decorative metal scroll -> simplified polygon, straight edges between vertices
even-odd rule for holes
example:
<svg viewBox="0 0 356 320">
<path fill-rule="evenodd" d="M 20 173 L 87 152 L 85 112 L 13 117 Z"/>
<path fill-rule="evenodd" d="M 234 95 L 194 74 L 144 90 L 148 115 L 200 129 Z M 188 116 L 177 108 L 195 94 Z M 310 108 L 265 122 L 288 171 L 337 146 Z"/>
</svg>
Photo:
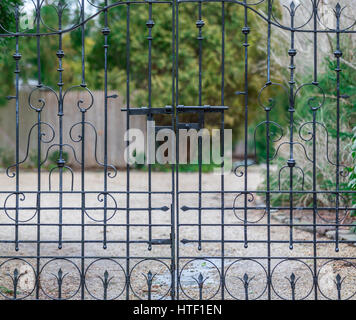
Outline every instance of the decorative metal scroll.
<svg viewBox="0 0 356 320">
<path fill-rule="evenodd" d="M 4 172 L 15 184 L 15 190 L 1 192 L 2 206 L 0 212 L 7 220 L 1 220 L 0 229 L 11 231 L 12 239 L 1 236 L 0 243 L 10 254 L 0 255 L 0 294 L 5 299 L 233 299 L 243 300 L 264 299 L 352 299 L 355 294 L 355 255 L 343 257 L 341 247 L 351 242 L 340 237 L 346 215 L 352 209 L 345 207 L 344 196 L 356 194 L 341 189 L 341 179 L 348 175 L 340 158 L 340 110 L 343 98 L 341 77 L 342 49 L 340 39 L 347 34 L 355 34 L 356 19 L 344 26 L 346 6 L 337 3 L 333 9 L 336 26 L 326 26 L 320 14 L 321 0 L 283 1 L 289 16 L 289 24 L 280 21 L 273 10 L 278 0 L 162 0 L 130 1 L 58 0 L 49 2 L 58 17 L 56 27 L 43 19 L 42 9 L 48 3 L 43 0 L 28 0 L 26 10 L 34 10 L 34 29 L 25 31 L 20 29 L 21 7 L 13 7 L 14 31 L 0 25 L 0 38 L 15 38 L 14 68 L 15 76 L 15 95 L 7 97 L 15 101 L 16 133 L 15 160 Z M 234 169 L 235 178 L 243 182 L 243 190 L 227 191 L 222 168 L 220 189 L 207 191 L 203 189 L 201 151 L 199 155 L 198 190 L 181 191 L 179 165 L 171 167 L 172 190 L 155 191 L 152 187 L 152 166 L 148 165 L 147 189 L 140 191 L 130 189 L 131 169 L 129 165 L 122 172 L 108 161 L 109 138 L 108 125 L 108 101 L 118 96 L 108 94 L 109 50 L 116 50 L 110 46 L 110 11 L 120 6 L 126 8 L 126 89 L 126 125 L 130 129 L 130 116 L 139 113 L 130 104 L 130 56 L 134 54 L 130 47 L 131 31 L 130 19 L 137 5 L 147 7 L 146 33 L 148 46 L 147 57 L 147 77 L 148 107 L 139 112 L 152 121 L 156 113 L 169 115 L 173 130 L 194 125 L 182 123 L 181 113 L 196 112 L 198 116 L 198 128 L 204 128 L 203 73 L 204 43 L 209 25 L 204 22 L 204 7 L 213 3 L 221 5 L 221 106 L 211 106 L 209 111 L 220 115 L 220 128 L 224 130 L 224 107 L 225 45 L 226 41 L 225 24 L 226 6 L 232 4 L 244 12 L 243 29 L 244 88 L 236 88 L 244 100 L 244 162 Z M 266 190 L 250 190 L 248 186 L 249 170 L 256 164 L 248 162 L 249 94 L 249 42 L 251 33 L 256 32 L 249 22 L 249 15 L 255 15 L 266 25 L 266 80 L 258 95 L 258 103 L 266 118 L 253 129 L 253 148 L 256 155 L 256 136 L 264 130 L 266 146 Z M 155 45 L 155 10 L 164 5 L 171 8 L 172 40 L 172 60 L 166 63 L 172 65 L 172 99 L 170 108 L 155 109 L 152 105 L 152 49 Z M 179 104 L 179 53 L 180 7 L 194 2 L 196 9 L 198 68 L 198 106 L 188 107 Z M 324 106 L 327 95 L 319 81 L 318 68 L 318 36 L 326 33 L 335 41 L 336 140 L 335 155 L 331 150 L 332 141 L 327 127 L 316 119 Z M 87 87 L 85 68 L 85 30 L 87 23 L 99 16 L 103 17 L 101 26 L 104 64 L 104 99 L 95 105 L 93 92 Z M 27 133 L 25 153 L 20 153 L 20 112 L 25 102 L 20 100 L 22 58 L 21 45 L 25 38 L 36 39 L 38 81 L 29 94 L 26 105 L 38 118 Z M 287 84 L 274 82 L 271 67 L 272 28 L 280 29 L 290 34 L 289 62 L 289 80 Z M 65 54 L 63 36 L 76 30 L 81 30 L 81 82 L 67 87 L 63 79 Z M 310 82 L 298 85 L 295 76 L 297 50 L 295 40 L 298 34 L 312 34 L 314 54 L 311 63 L 313 74 Z M 49 38 L 57 38 L 56 68 L 58 75 L 58 87 L 51 87 L 42 82 L 41 46 Z M 335 187 L 331 190 L 319 190 L 317 185 L 318 157 L 316 146 L 319 139 L 326 140 L 326 159 L 335 171 Z M 93 155 L 103 180 L 101 190 L 91 190 L 86 182 L 87 135 L 89 131 L 94 135 Z M 30 159 L 30 143 L 35 140 L 37 147 L 37 178 L 35 190 L 21 189 L 21 166 Z M 289 133 L 270 117 L 276 105 L 275 89 L 288 100 Z M 312 120 L 297 125 L 294 118 L 296 105 L 307 86 L 319 93 L 308 98 L 306 108 L 310 109 Z M 313 232 L 309 240 L 296 237 L 295 211 L 300 209 L 312 212 L 313 221 L 307 225 Z M 82 94 L 75 106 L 82 120 L 71 124 L 69 132 L 64 129 L 68 93 L 78 90 Z M 88 112 L 99 105 L 104 115 L 103 132 L 103 154 L 99 154 L 99 132 L 87 118 Z M 283 149 L 288 150 L 288 157 L 277 173 L 279 188 L 273 191 L 270 181 L 272 161 L 279 158 Z M 333 199 L 335 206 L 326 209 L 335 213 L 332 219 L 324 219 L 320 214 L 318 194 L 325 194 Z M 214 225 L 222 231 L 207 238 L 203 221 L 204 214 L 217 214 L 222 220 Z M 302 154 L 312 167 L 312 190 L 305 190 L 306 174 L 295 158 L 296 153 Z M 225 228 L 231 225 L 224 220 L 229 216 L 234 218 L 233 226 L 243 228 L 243 239 L 225 238 Z M 320 217 L 326 225 L 335 227 L 335 237 L 331 240 L 319 239 L 316 230 L 324 225 L 316 220 Z M 312 194 L 312 206 L 308 208 L 294 207 L 295 194 Z M 289 207 L 277 209 L 271 205 L 271 197 L 275 194 L 289 195 Z M 287 227 L 271 221 L 274 210 L 289 211 Z M 272 228 L 288 227 L 288 239 L 274 240 L 271 236 Z M 64 13 L 75 5 L 78 16 L 73 25 L 65 25 Z M 220 206 L 204 207 L 204 195 L 211 193 L 220 197 Z M 57 125 L 43 121 L 43 114 L 49 108 L 57 114 Z M 336 256 L 324 256 L 319 247 L 322 243 L 335 246 Z M 188 226 L 179 221 L 181 213 L 191 213 L 197 219 Z M 114 190 L 109 185 L 116 179 L 126 179 L 126 190 Z M 81 221 L 74 225 L 65 221 L 69 211 L 79 213 Z M 181 199 L 184 194 L 196 195 L 199 203 L 195 207 Z M 157 227 L 166 227 L 170 234 L 164 239 L 154 238 Z M 266 227 L 266 233 L 258 239 L 251 235 L 251 228 Z M 180 236 L 185 227 L 194 228 L 196 237 L 189 239 Z M 35 238 L 25 239 L 21 231 L 30 227 L 36 229 Z M 145 222 L 131 222 L 131 214 L 142 210 Z M 157 212 L 167 215 L 170 221 L 158 224 L 153 220 Z M 147 207 L 136 207 L 134 200 L 143 195 L 147 197 Z M 301 24 L 295 17 L 303 6 L 309 13 Z M 55 227 L 51 240 L 43 240 L 42 236 L 48 226 Z M 54 166 L 43 171 L 54 150 L 58 156 Z M 78 176 L 66 160 L 68 153 L 80 170 Z M 264 245 L 265 255 L 254 256 L 254 246 Z M 303 244 L 312 253 L 303 255 L 293 254 Z M 78 196 L 80 207 L 71 206 L 67 196 Z M 154 206 L 154 196 L 168 197 L 161 206 Z M 56 106 L 49 105 L 43 96 L 44 92 L 53 96 Z M 204 249 L 209 244 L 216 244 L 217 251 L 210 255 Z M 139 238 L 133 237 L 132 228 L 143 228 Z M 162 255 L 150 255 L 157 246 L 163 246 Z M 279 246 L 283 255 L 273 256 L 273 246 Z M 55 214 L 56 222 L 47 223 L 47 213 Z M 290 188 L 283 191 L 282 179 L 288 179 Z M 137 255 L 136 248 L 143 246 L 147 255 Z M 44 197 L 53 197 L 51 206 L 44 205 Z M 255 205 L 257 196 L 264 198 L 262 207 Z M 73 240 L 66 240 L 67 232 L 74 232 Z M 193 256 L 185 253 L 185 247 L 193 248 Z M 48 189 L 44 190 L 42 178 L 48 180 Z M 67 245 L 72 245 L 73 252 L 64 251 Z M 96 228 L 96 236 L 92 239 L 91 228 Z M 231 245 L 240 248 L 230 254 Z M 48 247 L 55 247 L 57 254 L 52 254 Z M 79 176 L 79 191 L 74 187 Z M 74 148 L 80 144 L 80 153 Z M 199 136 L 199 151 L 202 142 Z"/>
</svg>

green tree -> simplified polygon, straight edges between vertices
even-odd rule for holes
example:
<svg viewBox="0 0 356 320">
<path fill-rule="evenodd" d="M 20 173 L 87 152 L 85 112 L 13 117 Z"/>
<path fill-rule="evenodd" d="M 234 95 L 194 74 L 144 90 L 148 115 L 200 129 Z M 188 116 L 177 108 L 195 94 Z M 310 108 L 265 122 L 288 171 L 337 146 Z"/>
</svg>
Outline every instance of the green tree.
<svg viewBox="0 0 356 320">
<path fill-rule="evenodd" d="M 242 96 L 237 96 L 236 91 L 244 91 L 244 35 L 242 31 L 244 24 L 244 7 L 225 3 L 225 105 L 230 107 L 225 118 L 226 127 L 235 128 L 234 133 L 241 132 L 244 115 L 244 106 Z M 153 5 L 153 19 L 155 24 L 152 30 L 152 107 L 161 107 L 171 104 L 172 72 L 172 8 L 168 5 Z M 221 4 L 214 3 L 202 4 L 202 18 L 205 24 L 202 30 L 204 39 L 202 43 L 202 103 L 210 105 L 221 105 L 221 63 L 222 25 Z M 179 7 L 179 104 L 190 105 L 198 105 L 198 71 L 199 43 L 197 39 L 198 31 L 196 24 L 198 17 L 198 4 L 187 3 Z M 131 75 L 130 84 L 134 99 L 131 104 L 137 106 L 148 106 L 148 29 L 145 24 L 149 17 L 148 5 L 132 5 L 130 17 L 130 57 Z M 109 25 L 111 32 L 109 39 L 110 46 L 108 55 L 109 63 L 109 87 L 124 96 L 126 85 L 126 7 L 121 6 L 110 11 L 109 16 Z M 92 51 L 88 53 L 89 70 L 92 74 L 89 85 L 95 88 L 103 88 L 104 53 L 103 44 L 104 38 L 100 31 L 101 27 L 93 34 L 94 44 Z M 259 49 L 259 44 L 265 40 L 264 33 L 255 28 L 257 16 L 250 13 L 248 21 L 251 31 L 248 37 L 249 47 L 249 66 L 256 66 L 260 62 L 265 60 L 265 52 Z M 249 120 L 253 119 L 256 113 L 257 98 L 258 92 L 266 80 L 264 69 L 254 68 L 249 71 Z M 207 119 L 207 126 L 217 123 L 217 118 L 211 117 Z M 104 26 L 103 15 L 100 16 L 99 25 Z"/>
<path fill-rule="evenodd" d="M 14 39 L 5 37 L 0 37 L 0 70 L 2 75 L 0 79 L 0 85 L 1 89 L 0 94 L 0 105 L 6 104 L 6 99 L 5 95 L 10 92 L 13 86 L 14 72 L 8 67 L 13 61 L 12 56 L 8 54 L 7 49 L 14 44 Z M 0 4 L 0 33 L 5 33 L 5 30 L 15 31 L 15 18 L 14 9 L 17 3 L 19 5 L 23 2 L 20 0 L 3 0 Z"/>
<path fill-rule="evenodd" d="M 77 29 L 72 32 L 63 34 L 63 49 L 65 53 L 65 57 L 63 60 L 63 80 L 65 84 L 80 83 L 81 70 L 80 49 L 81 41 L 77 40 L 81 35 L 80 29 Z M 59 36 L 53 35 L 40 38 L 40 52 L 41 82 L 45 85 L 56 89 L 59 77 L 56 68 L 58 61 L 56 54 L 59 44 Z M 14 76 L 15 62 L 12 57 L 12 53 L 15 52 L 15 41 L 14 37 L 0 38 L 0 69 L 3 75 L 7 75 L 0 78 L 0 106 L 6 103 L 6 96 L 11 95 L 14 89 Z M 20 63 L 20 76 L 23 84 L 29 83 L 30 80 L 37 80 L 38 76 L 37 45 L 37 37 L 19 37 L 19 51 L 22 56 Z M 40 25 L 40 32 L 45 33 L 50 31 L 49 27 L 54 29 L 58 29 L 58 16 L 54 7 L 45 3 L 41 8 L 42 23 Z M 14 7 L 16 3 L 21 4 L 21 1 L 16 0 L 6 7 L 1 5 L 0 21 L 2 26 L 7 30 L 14 31 L 16 27 L 15 24 Z M 70 7 L 64 11 L 62 24 L 65 26 L 74 25 L 78 22 L 79 13 L 73 11 L 78 7 Z M 19 30 L 23 32 L 27 31 L 32 33 L 36 32 L 36 20 L 34 20 L 33 28 L 29 30 Z M 35 12 L 31 15 L 35 18 Z M 28 12 L 32 8 L 27 8 Z M 25 10 L 22 10 L 22 16 Z"/>
<path fill-rule="evenodd" d="M 225 116 L 225 124 L 227 128 L 233 128 L 235 137 L 243 131 L 244 113 L 244 97 L 236 95 L 236 91 L 244 91 L 244 35 L 242 31 L 244 24 L 244 8 L 240 5 L 225 3 L 225 73 L 224 104 L 230 107 Z M 172 90 L 172 7 L 168 4 L 153 4 L 153 18 L 155 25 L 152 31 L 153 38 L 152 49 L 152 107 L 161 107 L 171 104 Z M 204 39 L 202 43 L 202 104 L 221 105 L 221 74 L 222 16 L 220 3 L 202 3 L 202 18 L 205 24 L 202 30 Z M 186 105 L 198 105 L 198 72 L 199 43 L 196 22 L 198 18 L 198 4 L 184 3 L 179 6 L 179 103 Z M 130 64 L 131 106 L 148 106 L 148 29 L 146 25 L 148 18 L 148 4 L 131 4 L 130 9 Z M 120 95 L 125 96 L 126 84 L 126 22 L 127 6 L 119 6 L 109 10 L 109 26 L 111 30 L 109 37 L 110 46 L 108 55 L 109 89 L 118 91 Z M 265 63 L 266 55 L 265 50 L 261 50 L 261 44 L 266 43 L 266 32 L 261 32 L 258 22 L 259 17 L 249 11 L 248 24 L 251 30 L 248 36 L 249 88 L 249 122 L 253 121 L 259 109 L 257 100 L 258 92 L 266 81 Z M 90 90 L 101 90 L 104 86 L 104 39 L 101 30 L 104 25 L 104 13 L 98 18 L 86 24 L 86 80 Z M 63 35 L 63 49 L 65 53 L 63 79 L 65 86 L 78 85 L 81 81 L 81 28 L 77 29 Z M 58 63 L 56 52 L 58 48 L 58 35 L 41 37 L 41 83 L 56 89 L 59 75 L 55 70 Z M 20 37 L 21 63 L 21 79 L 24 83 L 37 79 L 37 37 Z M 8 52 L 15 48 L 13 38 L 3 48 L 3 62 L 0 68 L 8 77 L 2 77 L 1 96 L 9 95 L 13 90 L 13 78 L 14 62 Z M 57 28 L 58 18 L 54 8 L 44 3 L 41 12 L 42 20 L 53 28 Z M 63 23 L 67 26 L 77 23 L 79 16 L 78 7 L 70 6 L 66 12 Z M 208 115 L 205 124 L 210 127 L 220 123 L 218 116 Z M 50 32 L 46 25 L 41 25 L 41 32 Z M 7 23 L 13 23 L 13 17 L 7 17 Z M 187 121 L 195 121 L 191 117 Z"/>
</svg>

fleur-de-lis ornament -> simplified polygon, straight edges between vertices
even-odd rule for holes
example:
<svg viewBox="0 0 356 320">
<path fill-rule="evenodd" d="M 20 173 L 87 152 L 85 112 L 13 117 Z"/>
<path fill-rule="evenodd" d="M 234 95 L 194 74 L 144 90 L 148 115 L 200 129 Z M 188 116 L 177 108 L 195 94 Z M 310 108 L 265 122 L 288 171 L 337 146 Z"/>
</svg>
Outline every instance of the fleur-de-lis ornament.
<svg viewBox="0 0 356 320">
<path fill-rule="evenodd" d="M 69 274 L 67 273 L 64 274 L 61 268 L 59 268 L 57 275 L 52 273 L 52 274 L 55 278 L 57 280 L 58 288 L 58 299 L 62 299 L 62 287 L 64 278 Z"/>
<path fill-rule="evenodd" d="M 109 278 L 109 274 L 107 270 L 105 270 L 104 275 L 104 277 L 98 276 L 101 281 L 103 285 L 103 299 L 106 300 L 107 300 L 107 294 L 109 285 L 111 281 L 114 277 Z"/>
<path fill-rule="evenodd" d="M 198 278 L 192 277 L 196 282 L 198 284 L 199 292 L 199 300 L 202 300 L 203 298 L 203 288 L 205 281 L 210 277 L 203 278 L 205 277 L 201 274 L 203 273 L 199 273 L 199 274 Z"/>
<path fill-rule="evenodd" d="M 295 293 L 296 285 L 297 281 L 301 278 L 299 277 L 297 278 L 293 272 L 292 272 L 289 278 L 285 277 L 290 284 L 291 288 L 292 298 L 292 300 L 295 300 Z"/>
<path fill-rule="evenodd" d="M 151 274 L 153 273 L 149 270 L 146 276 L 144 273 L 143 276 L 145 277 L 147 285 L 148 299 L 149 300 L 151 300 L 152 288 L 152 286 L 153 280 L 156 275 L 157 274 Z"/>
</svg>

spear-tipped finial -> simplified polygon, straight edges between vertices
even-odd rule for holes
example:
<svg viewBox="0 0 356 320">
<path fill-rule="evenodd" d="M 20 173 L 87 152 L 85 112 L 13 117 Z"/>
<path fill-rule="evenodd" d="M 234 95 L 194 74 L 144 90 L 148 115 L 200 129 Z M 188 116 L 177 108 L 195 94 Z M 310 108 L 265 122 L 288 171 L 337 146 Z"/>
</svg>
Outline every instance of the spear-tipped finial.
<svg viewBox="0 0 356 320">
<path fill-rule="evenodd" d="M 243 277 L 244 282 L 247 283 L 248 283 L 248 276 L 246 272 Z"/>
<path fill-rule="evenodd" d="M 17 279 L 19 274 L 17 267 L 16 269 L 15 267 L 14 272 L 14 279 Z"/>
<path fill-rule="evenodd" d="M 203 283 L 204 278 L 203 277 L 202 273 L 200 273 L 198 277 L 199 284 Z"/>
<path fill-rule="evenodd" d="M 152 272 L 150 271 L 149 270 L 147 275 L 149 280 L 152 280 L 153 276 L 152 278 Z"/>
<path fill-rule="evenodd" d="M 338 300 L 341 300 L 341 296 L 342 284 L 346 277 L 342 279 L 341 275 L 338 273 L 336 276 L 336 282 L 334 279 L 334 282 L 336 286 L 338 296 Z"/>
<path fill-rule="evenodd" d="M 290 278 L 292 282 L 295 282 L 295 279 L 296 277 L 294 273 L 292 273 Z"/>
<path fill-rule="evenodd" d="M 336 17 L 339 18 L 341 14 L 342 9 L 340 4 L 339 1 L 336 5 L 335 10 Z"/>
</svg>

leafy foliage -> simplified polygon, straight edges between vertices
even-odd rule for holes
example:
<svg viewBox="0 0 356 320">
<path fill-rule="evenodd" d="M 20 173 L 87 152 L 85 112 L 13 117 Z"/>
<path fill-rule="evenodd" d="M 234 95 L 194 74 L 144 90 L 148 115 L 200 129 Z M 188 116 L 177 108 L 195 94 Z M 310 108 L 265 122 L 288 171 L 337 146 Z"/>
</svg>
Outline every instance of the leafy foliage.
<svg viewBox="0 0 356 320">
<path fill-rule="evenodd" d="M 353 191 L 356 191 L 356 126 L 354 126 L 353 131 L 353 135 L 351 143 L 351 154 L 353 161 L 351 165 L 348 169 L 349 175 L 349 179 L 348 188 Z M 356 195 L 352 194 L 352 207 L 355 209 L 356 207 Z M 352 213 L 353 216 L 356 216 L 356 211 L 354 210 Z"/>
<path fill-rule="evenodd" d="M 13 70 L 7 67 L 13 62 L 12 54 L 10 55 L 7 48 L 15 43 L 12 38 L 0 38 L 0 69 L 2 76 L 0 79 L 0 106 L 6 103 L 6 98 L 9 94 L 13 88 L 13 83 L 14 75 Z M 20 0 L 2 0 L 0 4 L 0 25 L 7 30 L 14 30 L 15 21 L 14 6 L 17 4 L 21 5 L 22 1 Z M 4 32 L 0 26 L 0 33 Z"/>
<path fill-rule="evenodd" d="M 225 123 L 227 128 L 234 128 L 237 135 L 240 131 L 244 111 L 242 99 L 235 95 L 236 91 L 244 91 L 244 49 L 242 45 L 244 41 L 244 35 L 240 32 L 243 26 L 244 16 L 243 8 L 236 8 L 226 3 L 225 14 L 225 51 L 225 75 L 224 104 L 229 106 L 230 110 L 226 112 Z M 152 106 L 161 107 L 172 104 L 172 9 L 169 5 L 158 7 L 153 6 L 153 18 L 155 25 L 152 30 Z M 190 105 L 199 105 L 199 67 L 199 43 L 197 39 L 198 33 L 195 23 L 198 18 L 198 11 L 197 4 L 187 4 L 180 6 L 179 19 L 179 104 Z M 221 4 L 210 3 L 202 7 L 202 14 L 205 25 L 202 29 L 204 39 L 202 43 L 202 103 L 210 105 L 221 105 L 221 60 L 222 28 Z M 137 106 L 148 106 L 148 29 L 145 24 L 148 19 L 148 6 L 133 6 L 130 15 L 130 66 L 131 72 L 130 89 L 134 94 L 134 98 L 131 104 Z M 126 95 L 123 91 L 126 86 L 126 30 L 126 8 L 120 7 L 110 11 L 109 18 L 109 25 L 112 32 L 109 37 L 110 46 L 109 53 L 109 89 L 119 89 L 120 95 Z M 104 65 L 103 38 L 102 33 L 97 31 L 93 36 L 94 47 L 88 55 L 89 68 L 92 74 L 89 86 L 97 88 L 103 88 L 103 69 Z M 254 68 L 249 75 L 250 113 L 252 120 L 256 113 L 257 93 L 264 83 L 264 76 L 263 69 Z M 264 41 L 264 35 L 252 27 L 249 36 L 249 62 L 252 67 L 265 60 L 265 52 L 259 49 L 258 44 Z M 207 125 L 212 126 L 217 123 L 217 118 L 213 116 L 207 119 Z M 249 25 L 254 26 L 257 18 L 252 13 L 249 17 Z"/>
<path fill-rule="evenodd" d="M 319 84 L 325 94 L 325 101 L 316 113 L 316 122 L 323 125 L 316 124 L 316 181 L 318 190 L 330 190 L 335 189 L 336 181 L 336 141 L 337 137 L 336 86 L 336 77 L 335 72 L 336 64 L 334 60 L 326 59 L 326 72 L 320 74 Z M 351 67 L 346 64 L 342 64 L 342 71 L 339 75 L 343 90 L 342 94 L 346 99 L 340 99 L 340 148 L 339 152 L 340 168 L 344 172 L 340 179 L 339 190 L 350 190 L 352 186 L 352 174 L 345 178 L 346 170 L 350 172 L 354 170 L 355 160 L 351 155 L 355 155 L 351 151 L 354 147 L 352 142 L 353 136 L 352 129 L 355 122 L 355 115 L 356 99 L 355 90 L 356 76 Z M 313 151 L 312 146 L 312 111 L 311 107 L 316 106 L 323 101 L 323 93 L 313 85 L 303 87 L 296 102 L 296 111 L 294 115 L 295 122 L 294 131 L 294 141 L 299 141 L 305 146 L 306 152 L 299 148 L 295 151 L 294 156 L 296 163 L 304 172 L 304 190 L 313 190 L 313 167 L 311 161 L 307 157 L 312 158 Z M 281 148 L 276 162 L 278 168 L 270 175 L 271 190 L 289 190 L 289 169 L 284 169 L 279 180 L 278 171 L 286 165 L 286 161 L 289 157 L 289 147 Z M 295 194 L 294 199 L 295 206 L 312 206 L 313 194 Z M 289 195 L 277 193 L 272 196 L 271 203 L 276 206 L 289 204 Z M 328 194 L 318 194 L 318 204 L 325 205 L 335 206 L 335 197 Z M 294 168 L 293 181 L 293 190 L 302 190 L 303 175 Z M 340 200 L 344 206 L 349 207 L 352 197 L 344 194 Z M 266 188 L 266 181 L 264 181 L 260 189 Z M 290 136 L 288 133 L 284 141 L 289 141 Z"/>
<path fill-rule="evenodd" d="M 234 139 L 240 134 L 243 128 L 244 114 L 244 96 L 237 96 L 235 92 L 244 90 L 244 35 L 241 31 L 244 25 L 244 7 L 225 3 L 225 51 L 224 104 L 231 108 L 225 114 L 225 124 L 227 128 L 234 128 Z M 172 39 L 172 7 L 168 4 L 153 5 L 153 18 L 155 25 L 152 30 L 152 106 L 159 107 L 172 104 L 172 68 L 173 64 Z M 179 8 L 179 104 L 192 105 L 199 105 L 199 58 L 198 30 L 195 23 L 198 18 L 198 4 L 184 3 Z M 204 21 L 202 48 L 202 104 L 213 105 L 222 105 L 221 82 L 222 8 L 220 3 L 202 3 L 202 17 Z M 132 106 L 148 106 L 148 29 L 146 25 L 149 16 L 148 5 L 131 4 L 130 9 L 130 89 Z M 127 6 L 119 6 L 108 11 L 108 21 L 111 32 L 109 36 L 108 65 L 108 90 L 117 90 L 121 96 L 126 96 L 126 52 L 128 44 L 126 40 L 126 28 Z M 251 30 L 248 37 L 249 47 L 248 53 L 249 69 L 249 121 L 253 121 L 257 113 L 257 98 L 258 92 L 265 82 L 266 55 L 264 48 L 266 33 L 259 31 L 258 17 L 251 12 L 247 20 Z M 85 42 L 86 60 L 86 83 L 91 90 L 101 90 L 104 86 L 104 37 L 101 31 L 104 24 L 104 14 L 97 19 L 92 20 L 85 25 L 86 38 Z M 63 62 L 63 82 L 68 86 L 81 84 L 81 28 L 63 35 L 63 48 L 65 55 Z M 41 58 L 40 62 L 42 83 L 53 88 L 57 88 L 58 74 L 54 68 L 59 64 L 56 55 L 58 48 L 58 36 L 41 37 Z M 38 77 L 37 54 L 37 37 L 20 38 L 19 48 L 22 58 L 20 62 L 21 80 L 23 84 L 36 82 Z M 4 96 L 10 95 L 13 90 L 13 71 L 14 61 L 8 53 L 14 49 L 14 39 L 10 39 L 6 45 L 2 45 L 2 56 L 4 60 L 0 67 L 1 71 L 6 73 L 6 77 L 2 77 L 0 105 L 5 103 Z M 58 20 L 54 7 L 44 4 L 41 10 L 42 20 L 52 28 L 57 28 Z M 65 12 L 63 24 L 68 26 L 76 23 L 79 16 L 78 7 L 72 6 Z M 5 15 L 6 6 L 1 6 L 4 26 L 13 23 L 13 17 Z M 206 126 L 211 127 L 219 123 L 218 116 L 210 115 L 206 119 Z M 41 25 L 41 32 L 49 32 L 46 26 Z M 185 116 L 190 118 L 182 121 L 195 121 L 190 114 Z M 17 2 L 6 0 L 4 4 Z M 94 1 L 97 5 L 101 1 Z"/>
</svg>

